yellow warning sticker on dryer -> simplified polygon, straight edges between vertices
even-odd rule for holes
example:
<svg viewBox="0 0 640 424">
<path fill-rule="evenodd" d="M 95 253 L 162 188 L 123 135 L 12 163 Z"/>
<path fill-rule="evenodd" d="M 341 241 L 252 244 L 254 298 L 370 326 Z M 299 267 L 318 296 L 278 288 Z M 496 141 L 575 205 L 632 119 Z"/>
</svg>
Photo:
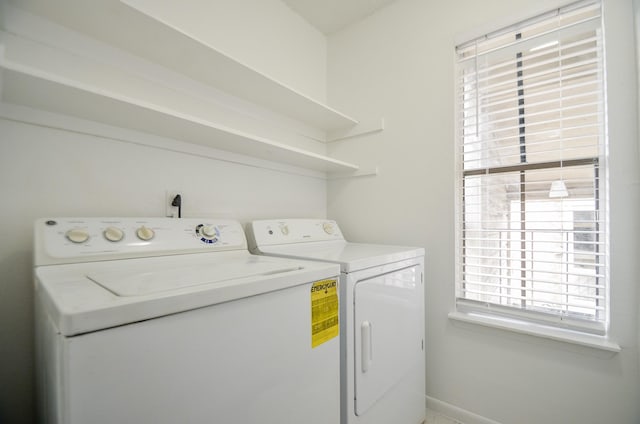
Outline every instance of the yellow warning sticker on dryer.
<svg viewBox="0 0 640 424">
<path fill-rule="evenodd" d="M 337 288 L 338 284 L 336 279 L 320 280 L 313 283 L 311 289 L 311 323 L 312 349 L 339 335 L 339 304 Z"/>
</svg>

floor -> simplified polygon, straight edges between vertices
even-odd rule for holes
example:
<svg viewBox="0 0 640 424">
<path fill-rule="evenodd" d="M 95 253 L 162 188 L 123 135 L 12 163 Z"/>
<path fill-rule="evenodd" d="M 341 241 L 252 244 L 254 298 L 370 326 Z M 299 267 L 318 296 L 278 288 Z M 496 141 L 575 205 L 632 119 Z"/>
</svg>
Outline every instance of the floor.
<svg viewBox="0 0 640 424">
<path fill-rule="evenodd" d="M 440 414 L 434 411 L 427 409 L 426 412 L 426 419 L 425 424 L 464 424 L 459 421 Z"/>
</svg>

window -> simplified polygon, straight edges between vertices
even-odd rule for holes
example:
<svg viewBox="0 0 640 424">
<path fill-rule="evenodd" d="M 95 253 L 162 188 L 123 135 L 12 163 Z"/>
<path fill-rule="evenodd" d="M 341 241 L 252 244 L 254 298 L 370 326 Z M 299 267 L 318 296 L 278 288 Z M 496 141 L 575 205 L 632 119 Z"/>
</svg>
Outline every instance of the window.
<svg viewBox="0 0 640 424">
<path fill-rule="evenodd" d="M 606 332 L 608 295 L 607 190 L 602 29 L 600 3 L 580 2 L 457 46 L 456 102 L 458 195 L 457 220 L 457 306 L 459 310 L 499 315 L 598 334 Z"/>
</svg>

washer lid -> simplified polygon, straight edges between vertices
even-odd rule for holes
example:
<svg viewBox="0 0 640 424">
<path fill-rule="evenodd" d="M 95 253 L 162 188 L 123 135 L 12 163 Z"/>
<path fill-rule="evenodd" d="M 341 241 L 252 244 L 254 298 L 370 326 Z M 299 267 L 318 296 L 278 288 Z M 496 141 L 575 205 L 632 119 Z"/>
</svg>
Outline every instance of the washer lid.
<svg viewBox="0 0 640 424">
<path fill-rule="evenodd" d="M 273 276 L 303 269 L 299 264 L 288 262 L 278 262 L 276 263 L 256 263 L 252 266 L 241 266 L 231 263 L 218 264 L 214 263 L 208 263 L 185 266 L 160 267 L 160 269 L 135 271 L 125 270 L 89 273 L 86 277 L 118 296 L 136 296 L 147 295 L 179 289 L 209 284 L 217 284 L 223 282 L 245 278 Z"/>
<path fill-rule="evenodd" d="M 342 272 L 351 272 L 418 257 L 424 256 L 424 249 L 417 247 L 386 245 L 373 244 L 351 243 L 343 241 L 327 241 L 325 242 L 317 242 L 277 245 L 257 246 L 256 251 L 262 254 L 290 258 L 323 261 L 340 264 Z"/>
<path fill-rule="evenodd" d="M 340 272 L 339 265 L 251 255 L 246 251 L 217 252 L 70 264 L 40 266 L 35 268 L 37 301 L 61 334 L 67 336 L 75 335 L 127 324 L 262 294 L 338 276 Z"/>
</svg>

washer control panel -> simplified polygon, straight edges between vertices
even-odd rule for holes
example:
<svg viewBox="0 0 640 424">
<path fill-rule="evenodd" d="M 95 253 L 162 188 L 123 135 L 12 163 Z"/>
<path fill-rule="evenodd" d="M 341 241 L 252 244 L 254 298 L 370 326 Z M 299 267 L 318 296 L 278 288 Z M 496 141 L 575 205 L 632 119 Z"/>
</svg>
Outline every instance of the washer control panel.
<svg viewBox="0 0 640 424">
<path fill-rule="evenodd" d="M 59 263 L 61 258 L 68 262 L 83 262 L 85 258 L 99 257 L 103 259 L 146 256 L 188 253 L 216 250 L 247 250 L 246 239 L 240 223 L 232 220 L 212 220 L 192 218 L 179 219 L 169 218 L 49 218 L 35 221 L 36 260 L 47 262 L 47 258 L 51 259 L 50 263 Z"/>
<path fill-rule="evenodd" d="M 336 240 L 344 240 L 343 236 L 336 222 L 332 220 L 294 219 L 286 220 L 265 220 L 253 221 L 250 226 L 250 241 L 253 247 L 260 246 L 321 241 Z"/>
</svg>

